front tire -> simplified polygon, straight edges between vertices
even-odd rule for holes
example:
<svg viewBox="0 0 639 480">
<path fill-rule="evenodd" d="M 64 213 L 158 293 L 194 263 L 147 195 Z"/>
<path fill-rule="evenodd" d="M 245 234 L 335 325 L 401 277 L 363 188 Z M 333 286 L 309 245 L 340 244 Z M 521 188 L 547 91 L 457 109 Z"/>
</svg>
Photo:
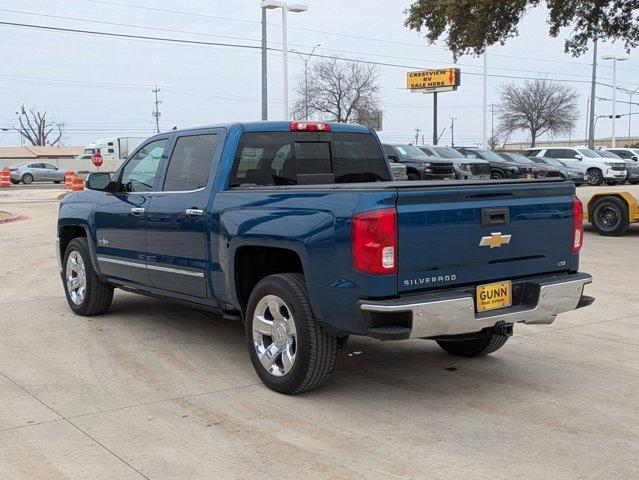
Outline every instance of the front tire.
<svg viewBox="0 0 639 480">
<path fill-rule="evenodd" d="M 463 340 L 445 340 L 437 341 L 438 345 L 445 351 L 450 354 L 457 356 L 468 357 L 475 357 L 487 355 L 494 352 L 499 349 L 505 344 L 509 337 L 505 335 L 493 334 L 483 338 Z"/>
<path fill-rule="evenodd" d="M 245 325 L 249 354 L 256 372 L 264 384 L 272 390 L 285 394 L 295 394 L 316 389 L 324 384 L 334 369 L 337 346 L 337 338 L 327 333 L 317 322 L 311 307 L 304 277 L 296 273 L 270 275 L 260 281 L 251 292 L 246 312 Z"/>
<path fill-rule="evenodd" d="M 492 179 L 503 179 L 505 178 L 503 174 L 499 171 L 496 170 L 492 171 L 491 170 L 490 177 Z"/>
<path fill-rule="evenodd" d="M 598 186 L 602 184 L 604 180 L 603 174 L 602 171 L 596 168 L 595 168 L 588 170 L 588 183 L 593 186 Z"/>
<path fill-rule="evenodd" d="M 113 296 L 114 288 L 101 280 L 97 275 L 92 264 L 86 238 L 80 237 L 72 240 L 67 247 L 63 261 L 63 282 L 66 298 L 70 308 L 77 314 L 83 316 L 90 316 L 104 314 L 110 307 Z"/>
</svg>

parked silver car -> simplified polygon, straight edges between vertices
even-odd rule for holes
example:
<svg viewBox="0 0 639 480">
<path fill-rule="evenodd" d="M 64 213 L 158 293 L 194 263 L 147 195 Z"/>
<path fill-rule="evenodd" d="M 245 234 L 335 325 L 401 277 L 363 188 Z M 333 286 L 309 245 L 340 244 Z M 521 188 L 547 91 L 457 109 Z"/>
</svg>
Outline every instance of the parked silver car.
<svg viewBox="0 0 639 480">
<path fill-rule="evenodd" d="M 12 183 L 17 184 L 21 182 L 25 184 L 30 184 L 34 182 L 48 182 L 61 183 L 64 179 L 65 173 L 57 167 L 48 163 L 34 162 L 32 163 L 27 162 L 9 167 L 10 173 L 10 179 Z"/>
</svg>

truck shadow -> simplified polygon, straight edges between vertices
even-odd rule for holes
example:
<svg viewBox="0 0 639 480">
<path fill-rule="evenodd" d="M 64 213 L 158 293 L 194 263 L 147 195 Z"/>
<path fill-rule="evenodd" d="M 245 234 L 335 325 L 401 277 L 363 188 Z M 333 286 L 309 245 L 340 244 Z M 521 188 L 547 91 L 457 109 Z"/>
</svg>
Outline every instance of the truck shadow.
<svg viewBox="0 0 639 480">
<path fill-rule="evenodd" d="M 323 388 L 303 395 L 324 402 L 339 396 L 366 395 L 373 404 L 386 397 L 400 395 L 406 400 L 411 398 L 420 405 L 426 398 L 457 402 L 461 391 L 467 402 L 476 393 L 481 397 L 486 396 L 492 398 L 496 384 L 501 384 L 500 391 L 517 389 L 520 382 L 516 378 L 510 383 L 499 380 L 502 368 L 506 374 L 510 371 L 509 363 L 501 354 L 475 359 L 456 358 L 444 353 L 434 341 L 418 340 L 382 342 L 367 338 L 351 336 L 346 349 L 339 349 L 335 372 Z M 176 358 L 186 359 L 192 365 L 180 375 L 191 375 L 193 383 L 208 370 L 212 372 L 219 368 L 220 356 L 233 364 L 224 368 L 231 368 L 256 388 L 264 389 L 254 371 L 248 355 L 242 322 L 224 319 L 215 314 L 152 298 L 123 293 L 118 290 L 111 312 L 101 318 L 101 325 L 109 325 L 111 329 L 122 329 L 130 339 L 144 343 L 146 349 L 162 353 L 160 363 L 150 367 L 158 369 L 158 375 L 167 370 L 183 368 L 183 364 L 173 365 L 169 359 Z M 537 380 L 541 385 L 548 380 L 538 373 Z M 263 391 L 267 396 L 273 392 Z"/>
</svg>

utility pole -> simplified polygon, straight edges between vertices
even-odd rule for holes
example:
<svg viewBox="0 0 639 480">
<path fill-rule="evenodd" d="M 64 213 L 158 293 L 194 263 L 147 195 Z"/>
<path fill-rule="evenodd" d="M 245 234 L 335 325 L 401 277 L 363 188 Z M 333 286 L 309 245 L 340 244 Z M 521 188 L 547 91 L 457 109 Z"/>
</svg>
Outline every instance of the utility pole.
<svg viewBox="0 0 639 480">
<path fill-rule="evenodd" d="M 433 145 L 437 145 L 438 141 L 437 120 L 437 93 L 436 90 L 433 94 Z"/>
<path fill-rule="evenodd" d="M 594 147 L 595 113 L 595 105 L 596 83 L 597 55 L 597 40 L 595 37 L 593 45 L 593 56 L 592 73 L 591 88 L 590 101 L 589 124 L 588 147 L 593 148 Z"/>
<path fill-rule="evenodd" d="M 419 135 L 421 131 L 421 129 L 417 128 L 415 128 L 415 145 L 419 144 L 418 143 Z"/>
<path fill-rule="evenodd" d="M 155 94 L 155 109 L 153 113 L 153 117 L 155 118 L 156 126 L 156 133 L 160 133 L 159 120 L 161 113 L 159 110 L 159 104 L 163 103 L 161 102 L 163 101 L 158 100 L 158 94 L 161 90 L 159 89 L 157 85 L 154 87 L 156 88 L 151 91 Z"/>
<path fill-rule="evenodd" d="M 450 117 L 451 123 L 451 127 L 450 125 L 451 131 L 451 147 L 454 147 L 454 120 L 457 118 L 453 117 Z"/>
<path fill-rule="evenodd" d="M 309 114 L 309 106 L 308 99 L 309 101 L 308 88 L 308 64 L 313 56 L 316 49 L 321 46 L 321 43 L 314 46 L 310 53 L 304 57 L 304 55 L 298 51 L 295 51 L 300 57 L 304 64 L 304 85 L 305 83 L 304 92 L 304 103 L 305 115 L 304 119 L 308 122 Z"/>
<path fill-rule="evenodd" d="M 483 97 L 482 120 L 482 148 L 487 148 L 487 86 L 488 78 L 487 80 L 488 65 L 487 56 L 487 52 L 485 49 L 483 57 Z"/>
<path fill-rule="evenodd" d="M 586 124 L 586 128 L 584 140 L 584 144 L 588 145 L 589 131 L 589 123 L 587 120 Z M 587 106 L 586 111 L 587 115 L 589 115 L 589 111 L 590 99 L 588 96 L 587 101 Z"/>
<path fill-rule="evenodd" d="M 491 138 L 494 138 L 494 110 L 495 104 L 490 104 L 491 118 Z"/>
<path fill-rule="evenodd" d="M 262 7 L 262 20 L 261 24 L 262 28 L 261 53 L 262 87 L 262 98 L 261 102 L 262 114 L 261 116 L 263 121 L 268 120 L 268 110 L 267 87 L 267 23 L 266 8 Z"/>
</svg>

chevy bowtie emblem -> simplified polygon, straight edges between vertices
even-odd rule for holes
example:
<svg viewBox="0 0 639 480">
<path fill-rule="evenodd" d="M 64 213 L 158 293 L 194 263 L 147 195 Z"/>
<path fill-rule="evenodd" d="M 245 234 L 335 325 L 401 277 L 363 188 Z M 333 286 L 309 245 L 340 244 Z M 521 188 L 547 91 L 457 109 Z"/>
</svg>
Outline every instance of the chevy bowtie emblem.
<svg viewBox="0 0 639 480">
<path fill-rule="evenodd" d="M 490 248 L 499 248 L 505 244 L 509 244 L 511 239 L 511 235 L 502 235 L 501 232 L 495 232 L 488 236 L 482 237 L 480 241 L 479 246 L 490 246 Z"/>
</svg>

